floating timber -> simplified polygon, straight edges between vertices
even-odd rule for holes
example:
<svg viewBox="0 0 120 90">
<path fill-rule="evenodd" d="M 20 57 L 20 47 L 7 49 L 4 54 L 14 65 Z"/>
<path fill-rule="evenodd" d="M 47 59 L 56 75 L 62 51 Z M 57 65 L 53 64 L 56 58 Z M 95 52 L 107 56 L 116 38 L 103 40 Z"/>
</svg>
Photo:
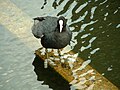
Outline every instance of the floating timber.
<svg viewBox="0 0 120 90">
<path fill-rule="evenodd" d="M 120 90 L 108 80 L 102 75 L 100 74 L 94 69 L 91 66 L 87 65 L 91 62 L 88 60 L 89 61 L 84 61 L 79 57 L 78 56 L 78 55 L 73 53 L 73 52 L 64 53 L 61 57 L 61 64 L 60 61 L 60 57 L 57 55 L 53 53 L 55 52 L 52 51 L 48 52 L 49 59 L 52 60 L 48 62 L 49 66 L 56 72 L 62 76 L 65 80 L 69 82 L 70 85 L 71 83 L 71 89 L 72 87 L 75 88 L 77 90 Z M 37 50 L 36 49 L 35 54 L 38 56 L 44 61 L 46 58 L 45 53 L 43 54 L 42 48 L 41 48 Z"/>
</svg>

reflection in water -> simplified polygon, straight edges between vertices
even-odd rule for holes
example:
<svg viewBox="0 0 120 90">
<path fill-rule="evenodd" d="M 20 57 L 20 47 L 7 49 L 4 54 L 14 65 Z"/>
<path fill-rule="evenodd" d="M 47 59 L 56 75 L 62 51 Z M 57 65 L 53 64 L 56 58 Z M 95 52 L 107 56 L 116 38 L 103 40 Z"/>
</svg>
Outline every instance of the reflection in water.
<svg viewBox="0 0 120 90">
<path fill-rule="evenodd" d="M 68 82 L 65 80 L 57 73 L 53 70 L 51 69 L 53 68 L 48 67 L 46 70 L 44 67 L 44 62 L 41 62 L 44 60 L 40 60 L 39 56 L 36 56 L 33 62 L 34 70 L 37 76 L 37 80 L 40 81 L 45 81 L 41 84 L 46 85 L 50 85 L 48 86 L 54 90 L 70 90 L 70 86 Z"/>
</svg>

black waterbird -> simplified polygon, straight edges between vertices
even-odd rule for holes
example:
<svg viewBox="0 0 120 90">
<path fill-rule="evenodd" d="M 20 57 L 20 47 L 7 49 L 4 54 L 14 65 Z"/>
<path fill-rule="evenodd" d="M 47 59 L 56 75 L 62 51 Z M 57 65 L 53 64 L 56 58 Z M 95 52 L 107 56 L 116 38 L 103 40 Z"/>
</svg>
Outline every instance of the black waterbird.
<svg viewBox="0 0 120 90">
<path fill-rule="evenodd" d="M 68 43 L 69 45 L 72 37 L 72 33 L 69 28 L 67 24 L 66 25 L 67 21 L 63 16 L 58 17 L 60 18 L 55 17 L 47 16 L 45 17 L 38 17 L 34 18 L 34 24 L 32 28 L 32 32 L 35 37 L 37 38 L 41 38 L 41 43 L 44 48 L 46 48 L 46 54 L 48 59 L 47 50 L 47 48 L 56 49 L 58 49 L 58 52 L 60 56 L 60 52 L 59 49 L 61 49 L 68 45 Z M 35 23 L 35 21 L 38 21 L 38 23 Z"/>
</svg>

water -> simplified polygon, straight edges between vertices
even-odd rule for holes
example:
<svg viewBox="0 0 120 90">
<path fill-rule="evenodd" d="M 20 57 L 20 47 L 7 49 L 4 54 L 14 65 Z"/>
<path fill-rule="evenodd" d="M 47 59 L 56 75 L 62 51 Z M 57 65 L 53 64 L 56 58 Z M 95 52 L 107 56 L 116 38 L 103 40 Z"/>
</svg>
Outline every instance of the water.
<svg viewBox="0 0 120 90">
<path fill-rule="evenodd" d="M 0 17 L 0 58 L 1 61 L 0 66 L 0 90 L 49 90 L 58 88 L 58 90 L 62 87 L 66 89 L 67 90 L 69 86 L 69 84 L 67 87 L 67 82 L 62 86 L 55 86 L 61 84 L 57 84 L 53 85 L 54 83 L 50 84 L 50 83 L 51 82 L 44 78 L 50 78 L 48 77 L 44 77 L 45 73 L 49 73 L 45 71 L 42 76 L 40 73 L 40 77 L 36 76 L 36 74 L 34 70 L 35 65 L 40 61 L 34 61 L 34 50 L 38 49 L 39 47 L 39 41 L 36 40 L 32 35 L 30 30 L 31 26 L 33 23 L 31 19 L 34 17 L 39 16 L 47 16 L 45 15 L 57 16 L 61 15 L 65 16 L 68 20 L 68 24 L 74 35 L 73 39 L 74 43 L 72 43 L 72 51 L 76 53 L 79 52 L 79 56 L 84 60 L 91 60 L 91 61 L 90 65 L 103 75 L 113 83 L 117 86 L 120 87 L 120 69 L 119 71 L 120 65 L 120 59 L 119 55 L 120 51 L 120 20 L 119 22 L 120 14 L 120 1 L 118 0 L 80 0 L 82 1 L 76 0 L 36 0 L 38 1 L 31 0 L 27 0 L 23 1 L 19 0 L 10 0 L 10 2 L 7 0 L 1 0 L 0 3 L 7 2 L 10 8 L 12 6 L 11 10 L 7 11 L 7 9 L 4 10 L 5 7 L 1 6 L 0 12 L 2 12 L 2 14 L 0 13 L 4 19 Z M 8 18 L 13 17 L 12 19 L 15 19 L 12 24 L 8 24 L 10 19 Z M 31 23 L 29 25 L 25 24 L 21 25 L 23 22 L 27 23 Z M 22 28 L 19 31 L 18 28 Z M 36 64 L 32 66 L 32 63 Z M 39 66 L 36 70 L 39 70 Z M 16 22 L 20 24 L 13 23 Z M 16 26 L 14 24 L 19 25 L 15 27 Z M 54 81 L 54 78 L 51 79 Z M 13 12 L 11 13 L 8 12 Z M 15 13 L 17 12 L 18 14 Z M 20 17 L 25 17 L 23 18 Z M 11 26 L 13 25 L 14 27 Z M 39 81 L 36 80 L 38 79 Z M 57 78 L 56 81 L 58 80 Z"/>
</svg>

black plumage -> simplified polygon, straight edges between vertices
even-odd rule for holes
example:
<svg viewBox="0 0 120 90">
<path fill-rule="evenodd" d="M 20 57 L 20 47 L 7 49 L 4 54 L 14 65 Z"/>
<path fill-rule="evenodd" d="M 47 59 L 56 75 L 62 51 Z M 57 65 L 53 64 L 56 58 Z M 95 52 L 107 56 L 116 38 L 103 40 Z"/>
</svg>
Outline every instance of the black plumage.
<svg viewBox="0 0 120 90">
<path fill-rule="evenodd" d="M 33 35 L 37 38 L 41 38 L 41 42 L 42 46 L 46 48 L 59 49 L 63 48 L 69 44 L 70 44 L 71 39 L 72 37 L 72 33 L 69 28 L 67 24 L 66 25 L 67 20 L 62 16 L 58 18 L 56 17 L 47 16 L 45 17 L 40 17 L 34 18 L 35 22 L 37 19 L 38 23 L 34 23 L 33 28 L 32 26 L 32 31 Z M 60 20 L 63 21 L 62 27 L 62 31 L 60 33 Z"/>
<path fill-rule="evenodd" d="M 34 25 L 33 24 L 32 31 L 33 35 L 37 38 L 41 38 L 41 43 L 44 48 L 46 48 L 46 58 L 44 63 L 44 67 L 47 68 L 48 56 L 47 51 L 48 53 L 47 48 L 55 49 L 58 49 L 58 53 L 60 57 L 61 56 L 59 48 L 60 49 L 61 49 L 68 45 L 68 43 L 69 45 L 72 37 L 72 33 L 69 28 L 67 24 L 66 25 L 67 20 L 62 16 L 58 18 L 56 17 L 47 16 L 45 17 L 38 17 L 34 18 Z M 37 21 L 39 22 L 35 23 Z"/>
</svg>

